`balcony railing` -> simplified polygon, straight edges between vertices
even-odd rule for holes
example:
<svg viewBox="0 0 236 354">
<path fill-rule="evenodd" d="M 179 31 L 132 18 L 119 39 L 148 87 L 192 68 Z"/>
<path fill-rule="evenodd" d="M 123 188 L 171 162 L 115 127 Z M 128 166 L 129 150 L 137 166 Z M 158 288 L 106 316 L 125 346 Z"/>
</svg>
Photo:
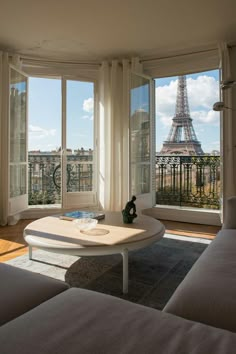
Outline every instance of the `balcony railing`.
<svg viewBox="0 0 236 354">
<path fill-rule="evenodd" d="M 210 156 L 206 155 L 200 156 L 190 156 L 156 155 L 156 204 L 164 205 L 185 206 L 199 208 L 219 209 L 220 205 L 220 156 Z M 61 154 L 34 154 L 28 155 L 28 179 L 29 201 L 29 205 L 48 204 L 61 204 Z M 93 190 L 93 154 L 88 155 L 77 155 L 73 154 L 67 156 L 67 192 L 80 192 Z"/>
<path fill-rule="evenodd" d="M 199 208 L 219 209 L 220 205 L 220 156 L 203 155 L 201 156 L 190 156 L 156 155 L 156 204 L 165 205 L 183 206 Z"/>
<path fill-rule="evenodd" d="M 61 154 L 28 154 L 28 181 L 29 201 L 29 205 L 48 204 L 61 204 Z M 93 157 L 92 153 L 88 155 L 67 155 L 67 170 L 66 175 L 67 192 L 78 192 L 93 191 Z"/>
</svg>

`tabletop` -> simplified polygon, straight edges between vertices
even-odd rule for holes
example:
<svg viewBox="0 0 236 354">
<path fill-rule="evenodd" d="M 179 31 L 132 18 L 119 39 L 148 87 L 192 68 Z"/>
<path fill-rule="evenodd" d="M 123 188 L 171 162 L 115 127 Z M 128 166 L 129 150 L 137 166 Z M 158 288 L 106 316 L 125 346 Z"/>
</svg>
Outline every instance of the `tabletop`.
<svg viewBox="0 0 236 354">
<path fill-rule="evenodd" d="M 164 233 L 164 225 L 159 221 L 151 217 L 144 215 L 140 215 L 134 220 L 132 224 L 124 224 L 121 212 L 105 212 L 105 218 L 98 221 L 96 228 L 84 233 L 78 229 L 72 221 L 62 220 L 57 216 L 48 216 L 34 221 L 27 226 L 24 231 L 24 236 L 26 241 L 32 239 L 40 245 L 48 245 L 62 247 L 69 247 L 112 246 L 129 243 L 134 243 L 149 239 L 158 236 L 162 237 Z"/>
</svg>

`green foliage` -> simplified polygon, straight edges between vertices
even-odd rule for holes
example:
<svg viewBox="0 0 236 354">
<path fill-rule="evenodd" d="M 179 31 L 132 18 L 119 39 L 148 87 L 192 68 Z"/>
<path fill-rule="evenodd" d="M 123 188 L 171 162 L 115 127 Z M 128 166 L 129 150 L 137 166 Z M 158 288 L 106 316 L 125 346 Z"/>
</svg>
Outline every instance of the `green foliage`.
<svg viewBox="0 0 236 354">
<path fill-rule="evenodd" d="M 43 191 L 38 191 L 40 192 L 33 192 L 29 193 L 29 197 L 28 204 L 31 205 L 40 205 L 55 204 L 55 196 L 51 193 L 47 191 L 41 192 Z"/>
</svg>

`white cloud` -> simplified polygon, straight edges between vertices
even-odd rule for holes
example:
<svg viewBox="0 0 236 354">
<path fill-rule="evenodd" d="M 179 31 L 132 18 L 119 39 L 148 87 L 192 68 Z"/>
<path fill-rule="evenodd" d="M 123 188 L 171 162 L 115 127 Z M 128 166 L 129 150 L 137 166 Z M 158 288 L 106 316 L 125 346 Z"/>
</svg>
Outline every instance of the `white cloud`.
<svg viewBox="0 0 236 354">
<path fill-rule="evenodd" d="M 211 109 L 213 105 L 214 102 L 219 101 L 219 82 L 213 77 L 208 76 L 204 75 L 200 75 L 196 79 L 190 78 L 187 79 L 187 88 L 189 100 L 190 110 L 193 110 L 200 106 L 206 109 Z"/>
<path fill-rule="evenodd" d="M 93 114 L 92 116 L 90 115 L 85 115 L 81 117 L 81 119 L 88 120 L 93 120 Z"/>
<path fill-rule="evenodd" d="M 219 113 L 212 110 L 213 103 L 219 100 L 219 82 L 213 77 L 208 76 L 204 75 L 199 75 L 196 79 L 190 78 L 187 79 L 187 87 L 188 97 L 190 109 L 190 115 L 196 123 L 208 123 L 217 124 L 219 119 Z M 156 88 L 156 116 L 161 122 L 165 126 L 170 126 L 173 118 L 175 114 L 176 98 L 177 90 L 177 80 L 172 80 L 169 85 L 161 86 Z"/>
<path fill-rule="evenodd" d="M 75 133 L 71 136 L 76 137 L 81 137 L 79 138 L 83 137 L 81 138 L 87 137 L 87 134 Z"/>
<path fill-rule="evenodd" d="M 217 134 L 219 134 L 220 114 L 212 110 L 213 103 L 219 100 L 219 83 L 213 76 L 207 76 L 202 74 L 195 78 L 187 77 L 187 89 L 190 112 L 190 116 L 193 120 L 193 124 L 197 137 L 201 142 L 204 151 L 210 151 L 219 146 L 219 141 L 215 144 L 211 143 L 211 141 L 215 141 Z M 157 124 L 156 128 L 157 136 L 157 151 L 160 150 L 164 139 L 167 138 L 173 118 L 175 115 L 177 88 L 178 79 L 174 80 L 172 79 L 168 85 L 161 86 L 157 86 L 155 94 L 156 96 L 156 112 Z M 163 131 L 165 131 L 165 138 L 163 139 Z"/>
<path fill-rule="evenodd" d="M 187 87 L 188 97 L 190 109 L 190 114 L 197 109 L 206 110 L 211 110 L 213 103 L 219 100 L 219 82 L 213 77 L 202 75 L 195 79 L 189 78 L 187 80 Z M 161 86 L 156 88 L 156 109 L 162 116 L 165 112 L 168 116 L 170 115 L 174 116 L 175 112 L 176 97 L 177 91 L 177 80 L 172 80 L 169 85 Z"/>
<path fill-rule="evenodd" d="M 93 98 L 89 98 L 85 100 L 84 99 L 83 105 L 83 109 L 84 111 L 89 113 L 93 113 L 94 107 L 94 100 Z"/>
<path fill-rule="evenodd" d="M 168 115 L 163 112 L 157 112 L 157 115 L 161 122 L 165 127 L 170 127 L 172 123 L 172 121 L 173 115 Z"/>
<path fill-rule="evenodd" d="M 219 125 L 219 119 L 220 115 L 219 112 L 213 111 L 214 110 L 205 111 L 207 110 L 203 111 L 202 110 L 200 111 L 192 111 L 191 114 L 192 119 L 193 117 L 194 122 L 202 124 L 206 123 L 209 124 Z"/>
<path fill-rule="evenodd" d="M 37 139 L 42 139 L 51 136 L 55 136 L 56 134 L 56 129 L 45 129 L 38 126 L 30 125 L 29 126 L 29 134 L 32 138 Z"/>
<path fill-rule="evenodd" d="M 172 80 L 169 85 L 161 86 L 156 88 L 156 110 L 161 113 L 163 114 L 164 112 L 168 113 L 173 117 L 175 110 L 176 97 L 177 89 L 177 80 Z"/>
<path fill-rule="evenodd" d="M 215 145 L 220 145 L 220 141 L 214 141 L 210 144 Z"/>
</svg>

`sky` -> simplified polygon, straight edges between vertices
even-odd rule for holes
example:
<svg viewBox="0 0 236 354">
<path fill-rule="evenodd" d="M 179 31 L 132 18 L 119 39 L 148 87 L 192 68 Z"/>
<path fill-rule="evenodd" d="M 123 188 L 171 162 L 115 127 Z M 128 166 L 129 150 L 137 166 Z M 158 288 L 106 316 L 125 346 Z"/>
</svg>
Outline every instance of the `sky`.
<svg viewBox="0 0 236 354">
<path fill-rule="evenodd" d="M 29 141 L 28 150 L 52 151 L 58 149 L 61 145 L 61 80 L 54 79 L 29 78 Z M 216 70 L 192 75 L 187 75 L 187 87 L 190 111 L 190 115 L 193 120 L 193 125 L 198 139 L 201 143 L 204 152 L 210 152 L 213 150 L 220 150 L 220 136 L 219 113 L 212 110 L 213 103 L 219 100 L 219 72 Z M 67 148 L 76 149 L 83 147 L 85 149 L 93 148 L 93 123 L 94 99 L 93 84 L 89 83 L 69 80 L 67 84 Z M 160 151 L 162 146 L 163 141 L 167 138 L 175 112 L 176 97 L 177 89 L 177 77 L 156 79 L 155 98 L 156 96 L 156 152 Z"/>
<path fill-rule="evenodd" d="M 29 140 L 28 151 L 34 150 L 49 151 L 56 150 L 61 147 L 61 80 L 55 79 L 29 78 Z M 85 149 L 93 148 L 93 117 L 94 87 L 93 83 L 67 80 L 67 97 L 66 101 L 67 123 L 67 147 L 74 150 L 82 147 Z"/>
<path fill-rule="evenodd" d="M 186 75 L 188 97 L 190 112 L 190 116 L 193 120 L 193 126 L 198 139 L 201 143 L 203 151 L 206 153 L 212 152 L 214 150 L 220 151 L 220 113 L 212 110 L 212 107 L 215 102 L 219 101 L 219 70 L 215 70 L 196 74 Z M 169 77 L 171 78 L 157 79 L 155 80 L 156 86 L 155 92 L 156 106 L 156 150 L 158 153 L 161 149 L 163 141 L 167 139 L 175 112 L 178 77 Z"/>
</svg>

